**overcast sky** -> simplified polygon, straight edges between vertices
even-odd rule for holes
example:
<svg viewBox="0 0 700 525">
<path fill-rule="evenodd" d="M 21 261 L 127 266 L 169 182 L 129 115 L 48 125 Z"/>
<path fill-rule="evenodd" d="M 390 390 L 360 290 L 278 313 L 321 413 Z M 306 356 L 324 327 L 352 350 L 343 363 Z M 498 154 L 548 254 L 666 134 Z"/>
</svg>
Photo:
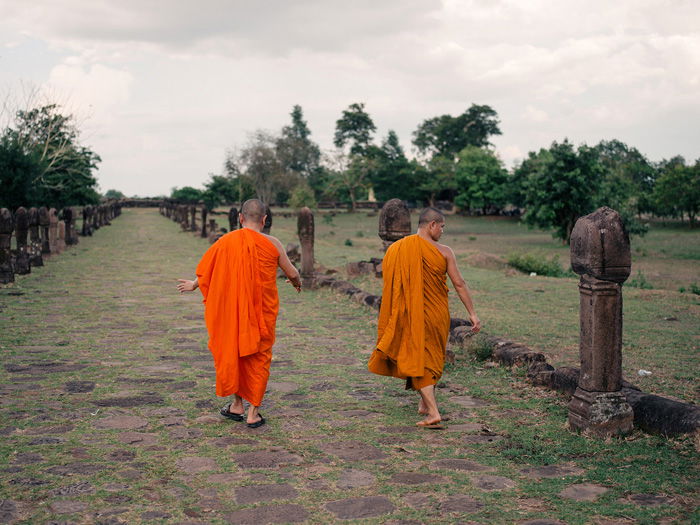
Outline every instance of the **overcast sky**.
<svg viewBox="0 0 700 525">
<path fill-rule="evenodd" d="M 397 132 L 406 151 L 411 154 L 411 134 L 423 119 L 443 114 L 459 115 L 473 103 L 491 105 L 499 114 L 503 134 L 493 142 L 508 167 L 531 151 L 567 137 L 576 144 L 616 138 L 636 147 L 654 161 L 680 154 L 690 161 L 700 157 L 700 3 L 696 0 L 549 0 L 381 0 L 279 0 L 257 1 L 217 0 L 0 0 L 0 90 L 13 96 L 39 86 L 83 119 L 83 142 L 103 157 L 98 174 L 101 191 L 115 188 L 130 196 L 168 194 L 173 186 L 201 186 L 212 173 L 221 173 L 227 149 L 246 143 L 247 133 L 259 128 L 276 131 L 288 122 L 293 104 L 301 104 L 314 138 L 323 149 L 331 149 L 335 122 L 350 103 L 363 102 L 378 128 L 378 142 L 391 128 Z"/>
</svg>

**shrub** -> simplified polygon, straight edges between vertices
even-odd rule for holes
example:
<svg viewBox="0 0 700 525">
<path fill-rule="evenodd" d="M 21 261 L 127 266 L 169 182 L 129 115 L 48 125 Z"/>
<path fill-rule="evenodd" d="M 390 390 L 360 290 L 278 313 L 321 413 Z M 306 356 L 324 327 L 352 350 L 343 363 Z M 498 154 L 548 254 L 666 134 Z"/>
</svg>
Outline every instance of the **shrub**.
<svg viewBox="0 0 700 525">
<path fill-rule="evenodd" d="M 690 288 L 690 290 L 693 294 L 700 295 L 700 286 L 698 286 L 698 284 L 694 282 L 695 283 L 691 283 Z"/>
<path fill-rule="evenodd" d="M 571 272 L 563 269 L 559 262 L 558 256 L 554 255 L 548 259 L 543 254 L 529 253 L 513 253 L 508 256 L 508 264 L 520 271 L 526 273 L 530 273 L 534 272 L 538 275 L 542 275 L 554 277 L 559 277 L 570 276 Z"/>
<path fill-rule="evenodd" d="M 353 246 L 353 243 L 351 239 L 346 239 L 344 243 L 346 247 L 347 246 Z"/>
<path fill-rule="evenodd" d="M 464 347 L 468 354 L 478 361 L 484 361 L 492 357 L 493 345 L 489 338 L 482 332 L 471 337 L 464 343 Z"/>
<path fill-rule="evenodd" d="M 305 183 L 300 183 L 293 190 L 289 199 L 289 205 L 294 208 L 299 209 L 303 207 L 315 208 L 317 204 L 313 190 Z"/>
<path fill-rule="evenodd" d="M 652 289 L 653 287 L 651 283 L 649 282 L 641 271 L 642 270 L 638 270 L 637 275 L 628 281 L 628 285 L 632 287 L 643 289 Z"/>
</svg>

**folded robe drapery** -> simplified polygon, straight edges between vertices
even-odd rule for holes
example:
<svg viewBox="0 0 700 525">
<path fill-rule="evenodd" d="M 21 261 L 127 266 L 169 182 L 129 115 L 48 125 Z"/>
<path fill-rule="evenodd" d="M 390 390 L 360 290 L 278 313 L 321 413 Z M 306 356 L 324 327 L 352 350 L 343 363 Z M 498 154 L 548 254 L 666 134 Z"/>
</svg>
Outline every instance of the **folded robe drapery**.
<svg viewBox="0 0 700 525">
<path fill-rule="evenodd" d="M 378 335 L 376 347 L 369 360 L 368 368 L 372 373 L 407 379 L 407 386 L 417 389 L 436 383 L 442 375 L 446 346 L 450 323 L 448 304 L 448 289 L 446 283 L 446 259 L 433 244 L 416 235 L 410 235 L 392 244 L 387 251 L 382 264 L 384 283 L 378 326 Z"/>
<path fill-rule="evenodd" d="M 243 228 L 224 235 L 209 248 L 197 266 L 196 273 L 205 306 L 205 320 L 209 336 L 209 348 L 213 356 L 216 370 L 216 395 L 221 397 L 237 394 L 259 407 L 266 389 L 271 359 L 271 351 L 275 338 L 275 325 L 279 307 L 276 279 L 279 252 L 272 242 L 262 234 L 248 228 Z"/>
</svg>

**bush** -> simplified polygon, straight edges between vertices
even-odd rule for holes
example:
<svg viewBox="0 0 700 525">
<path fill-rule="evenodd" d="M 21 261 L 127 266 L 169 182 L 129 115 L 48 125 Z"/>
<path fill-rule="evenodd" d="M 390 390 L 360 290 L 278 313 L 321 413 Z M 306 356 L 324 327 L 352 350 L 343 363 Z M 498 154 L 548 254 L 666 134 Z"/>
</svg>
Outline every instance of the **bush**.
<svg viewBox="0 0 700 525">
<path fill-rule="evenodd" d="M 632 287 L 643 289 L 652 289 L 653 287 L 651 283 L 649 282 L 641 271 L 642 270 L 638 270 L 637 274 L 633 279 L 629 280 L 627 284 Z"/>
<path fill-rule="evenodd" d="M 291 207 L 298 209 L 304 207 L 315 208 L 317 204 L 313 190 L 310 187 L 307 183 L 303 182 L 296 186 L 291 193 L 291 195 L 288 202 Z"/>
<path fill-rule="evenodd" d="M 696 285 L 698 284 L 694 282 L 695 283 L 691 283 L 690 288 L 690 290 L 693 294 L 700 295 L 700 286 Z"/>
<path fill-rule="evenodd" d="M 353 246 L 353 243 L 351 239 L 346 239 L 344 243 L 345 246 Z"/>
<path fill-rule="evenodd" d="M 489 338 L 484 333 L 479 333 L 469 338 L 464 344 L 464 348 L 470 356 L 479 361 L 484 361 L 492 357 L 493 349 L 493 344 Z"/>
<path fill-rule="evenodd" d="M 541 275 L 555 277 L 563 277 L 573 275 L 570 271 L 564 270 L 559 262 L 558 256 L 554 255 L 548 259 L 543 255 L 534 253 L 513 253 L 508 256 L 508 264 L 520 271 L 526 273 L 534 273 Z"/>
</svg>

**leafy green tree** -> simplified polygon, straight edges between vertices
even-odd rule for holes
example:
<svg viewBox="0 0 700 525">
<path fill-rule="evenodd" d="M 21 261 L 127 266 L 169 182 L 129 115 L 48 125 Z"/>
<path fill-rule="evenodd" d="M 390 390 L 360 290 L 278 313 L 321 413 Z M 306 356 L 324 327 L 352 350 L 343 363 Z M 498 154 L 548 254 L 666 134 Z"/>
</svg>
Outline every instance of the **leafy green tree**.
<svg viewBox="0 0 700 525">
<path fill-rule="evenodd" d="M 105 192 L 104 197 L 107 199 L 121 199 L 125 198 L 125 195 L 120 191 L 114 189 L 110 189 Z"/>
<path fill-rule="evenodd" d="M 210 179 L 205 183 L 202 195 L 202 199 L 209 210 L 213 209 L 223 204 L 231 204 L 239 201 L 240 191 L 239 185 L 242 181 L 238 178 L 227 176 L 210 174 Z"/>
<path fill-rule="evenodd" d="M 277 154 L 277 137 L 263 130 L 257 130 L 250 136 L 247 144 L 239 150 L 228 154 L 225 164 L 225 168 L 228 175 L 240 179 L 240 189 L 250 186 L 254 189 L 254 195 L 268 205 L 273 204 L 277 195 L 281 191 L 290 191 L 293 185 L 285 175 Z"/>
<path fill-rule="evenodd" d="M 696 161 L 694 165 L 687 165 L 681 156 L 662 163 L 661 173 L 656 184 L 654 196 L 659 211 L 665 215 L 678 216 L 687 216 L 691 227 L 695 227 L 697 217 L 700 210 L 700 159 Z"/>
<path fill-rule="evenodd" d="M 327 166 L 330 172 L 329 182 L 331 187 L 331 191 L 343 201 L 349 202 L 351 212 L 355 212 L 357 201 L 365 195 L 370 184 L 369 175 L 373 170 L 375 166 L 375 162 L 372 158 L 359 155 L 346 155 L 341 151 L 337 151 L 327 159 Z"/>
<path fill-rule="evenodd" d="M 453 159 L 441 155 L 437 155 L 428 161 L 427 165 L 423 169 L 415 170 L 417 180 L 421 181 L 417 187 L 423 199 L 428 201 L 430 206 L 434 206 L 437 199 L 441 197 L 452 199 L 458 187 L 455 172 L 456 165 Z"/>
<path fill-rule="evenodd" d="M 343 111 L 341 118 L 336 121 L 336 129 L 334 139 L 334 145 L 339 148 L 343 148 L 346 144 L 350 143 L 350 155 L 364 155 L 372 142 L 372 135 L 376 131 L 376 127 L 373 121 L 369 115 L 364 109 L 364 103 L 353 103 L 347 109 Z"/>
<path fill-rule="evenodd" d="M 552 161 L 551 153 L 546 149 L 542 148 L 537 152 L 529 152 L 528 157 L 512 170 L 509 179 L 507 187 L 507 201 L 515 206 L 519 208 L 524 208 L 526 203 L 528 181 L 531 176 L 544 170 L 545 165 Z"/>
<path fill-rule="evenodd" d="M 603 178 L 604 171 L 600 164 L 597 151 L 593 148 L 583 145 L 576 149 L 565 139 L 562 143 L 553 143 L 549 150 L 550 160 L 541 164 L 528 177 L 525 202 L 526 207 L 525 222 L 531 225 L 546 228 L 555 228 L 554 236 L 568 244 L 574 224 L 578 218 L 593 211 L 596 205 L 596 189 Z"/>
<path fill-rule="evenodd" d="M 373 168 L 369 175 L 369 179 L 377 197 L 381 201 L 397 198 L 404 200 L 416 200 L 419 196 L 415 174 L 412 163 L 407 158 L 395 132 L 391 129 L 379 148 L 373 147 L 371 154 L 374 161 Z"/>
<path fill-rule="evenodd" d="M 492 150 L 469 145 L 459 153 L 457 163 L 455 167 L 455 177 L 457 188 L 457 195 L 454 203 L 462 209 L 481 209 L 484 215 L 490 210 L 503 208 L 507 203 L 507 196 L 508 174 L 501 161 Z"/>
<path fill-rule="evenodd" d="M 39 186 L 37 182 L 43 173 L 43 166 L 38 153 L 31 149 L 27 151 L 9 134 L 5 132 L 0 139 L 0 206 L 13 210 L 21 206 L 31 206 L 39 203 Z"/>
<path fill-rule="evenodd" d="M 281 135 L 277 140 L 277 155 L 282 169 L 292 175 L 301 178 L 307 179 L 319 168 L 321 156 L 319 146 L 310 139 L 311 133 L 306 122 L 303 117 L 303 112 L 301 106 L 295 105 L 291 113 L 292 120 L 291 124 L 282 128 Z"/>
<path fill-rule="evenodd" d="M 299 209 L 305 206 L 311 208 L 315 208 L 317 204 L 313 190 L 306 181 L 301 181 L 292 191 L 289 201 L 289 205 L 294 208 Z"/>
<path fill-rule="evenodd" d="M 427 119 L 420 124 L 414 133 L 413 143 L 421 154 L 433 157 L 439 155 L 448 158 L 453 158 L 467 146 L 485 147 L 490 145 L 489 137 L 501 134 L 498 115 L 494 109 L 487 105 L 480 105 L 472 104 L 465 112 L 455 118 L 450 115 L 443 115 Z"/>
<path fill-rule="evenodd" d="M 174 187 L 171 192 L 170 198 L 177 201 L 181 203 L 197 203 L 202 200 L 203 195 L 203 191 L 190 186 L 185 186 L 181 188 Z"/>
</svg>

